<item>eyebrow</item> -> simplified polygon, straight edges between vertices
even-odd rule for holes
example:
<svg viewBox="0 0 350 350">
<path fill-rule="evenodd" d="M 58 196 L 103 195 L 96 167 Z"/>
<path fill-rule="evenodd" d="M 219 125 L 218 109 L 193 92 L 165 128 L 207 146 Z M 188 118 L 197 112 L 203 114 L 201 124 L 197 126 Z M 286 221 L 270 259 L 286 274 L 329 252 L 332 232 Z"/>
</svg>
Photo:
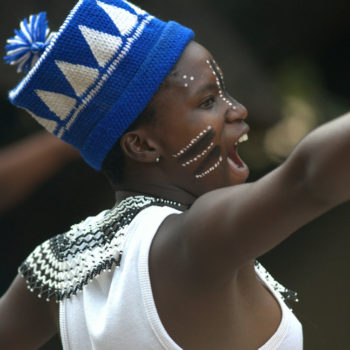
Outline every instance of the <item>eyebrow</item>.
<svg viewBox="0 0 350 350">
<path fill-rule="evenodd" d="M 198 88 L 194 93 L 195 95 L 199 95 L 206 91 L 212 91 L 217 90 L 217 84 L 213 83 L 209 83 L 204 85 L 203 85 Z"/>
<path fill-rule="evenodd" d="M 195 143 L 187 150 L 182 154 L 179 156 L 178 160 L 179 162 L 183 162 L 189 158 L 197 155 L 205 149 L 210 143 L 214 137 L 216 132 L 212 129 L 211 129 L 200 139 Z"/>
<path fill-rule="evenodd" d="M 221 152 L 221 147 L 218 145 L 216 145 L 206 156 L 200 163 L 193 173 L 195 175 L 196 175 L 200 174 L 206 170 L 211 160 L 219 157 Z"/>
</svg>

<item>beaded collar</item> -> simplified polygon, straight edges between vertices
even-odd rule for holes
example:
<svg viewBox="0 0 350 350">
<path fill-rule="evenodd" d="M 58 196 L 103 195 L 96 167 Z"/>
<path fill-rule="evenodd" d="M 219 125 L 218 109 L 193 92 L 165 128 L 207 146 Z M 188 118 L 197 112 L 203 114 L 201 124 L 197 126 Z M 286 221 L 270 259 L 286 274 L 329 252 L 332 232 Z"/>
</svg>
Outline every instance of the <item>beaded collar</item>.
<svg viewBox="0 0 350 350">
<path fill-rule="evenodd" d="M 125 239 L 125 234 L 130 223 L 140 211 L 152 205 L 182 207 L 180 203 L 163 199 L 140 195 L 126 198 L 112 209 L 104 211 L 95 217 L 88 218 L 79 224 L 73 225 L 69 231 L 51 238 L 36 248 L 22 264 L 19 268 L 19 272 L 26 280 L 28 289 L 37 294 L 39 298 L 45 298 L 48 302 L 54 297 L 58 303 L 65 298 L 69 298 L 81 291 L 85 285 L 103 272 L 109 270 L 114 266 L 118 268 L 121 260 Z"/>
<path fill-rule="evenodd" d="M 51 238 L 36 248 L 22 264 L 19 268 L 19 272 L 26 281 L 29 290 L 36 293 L 39 298 L 45 298 L 47 302 L 54 298 L 59 302 L 82 291 L 83 287 L 102 273 L 113 268 L 119 268 L 122 256 L 125 239 L 125 235 L 130 224 L 139 212 L 152 205 L 177 207 L 180 211 L 182 204 L 160 198 L 140 195 L 124 199 L 112 209 L 104 211 L 95 217 L 90 217 L 79 224 L 73 225 L 69 231 Z M 273 289 L 280 293 L 284 301 L 298 301 L 297 294 L 281 285 L 268 273 L 260 263 L 256 262 L 255 267 Z"/>
</svg>

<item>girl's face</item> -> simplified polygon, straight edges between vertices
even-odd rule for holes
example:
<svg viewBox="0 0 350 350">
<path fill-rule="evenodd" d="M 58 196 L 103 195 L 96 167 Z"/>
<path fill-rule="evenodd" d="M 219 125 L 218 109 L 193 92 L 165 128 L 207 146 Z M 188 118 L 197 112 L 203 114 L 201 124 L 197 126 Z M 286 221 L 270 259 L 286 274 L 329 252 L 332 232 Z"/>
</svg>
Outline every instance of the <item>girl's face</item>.
<svg viewBox="0 0 350 350">
<path fill-rule="evenodd" d="M 190 42 L 165 84 L 154 98 L 154 107 L 158 123 L 150 130 L 159 146 L 161 160 L 159 165 L 172 185 L 198 196 L 208 191 L 221 187 L 243 183 L 247 179 L 249 172 L 248 168 L 238 155 L 237 148 L 239 143 L 246 140 L 249 128 L 245 121 L 247 114 L 246 108 L 232 98 L 226 90 L 222 72 L 210 53 L 203 47 L 195 42 Z"/>
</svg>

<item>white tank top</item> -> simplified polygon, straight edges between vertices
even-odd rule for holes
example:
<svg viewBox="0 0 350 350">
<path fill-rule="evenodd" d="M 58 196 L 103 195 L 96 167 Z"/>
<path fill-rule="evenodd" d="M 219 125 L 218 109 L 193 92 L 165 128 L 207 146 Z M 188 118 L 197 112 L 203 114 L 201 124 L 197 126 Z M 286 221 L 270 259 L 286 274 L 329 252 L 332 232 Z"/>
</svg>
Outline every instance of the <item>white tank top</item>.
<svg viewBox="0 0 350 350">
<path fill-rule="evenodd" d="M 109 272 L 104 272 L 87 285 L 80 294 L 63 300 L 60 305 L 60 328 L 63 350 L 181 350 L 168 334 L 159 318 L 153 297 L 148 266 L 150 246 L 159 226 L 168 215 L 179 212 L 175 209 L 168 207 L 151 206 L 143 210 L 134 218 L 127 230 L 123 256 L 120 267 Z M 264 270 L 261 266 L 257 274 L 279 302 L 282 312 L 282 320 L 276 332 L 259 350 L 301 350 L 303 346 L 302 328 L 300 323 L 285 304 L 279 294 L 269 284 L 264 277 Z"/>
</svg>

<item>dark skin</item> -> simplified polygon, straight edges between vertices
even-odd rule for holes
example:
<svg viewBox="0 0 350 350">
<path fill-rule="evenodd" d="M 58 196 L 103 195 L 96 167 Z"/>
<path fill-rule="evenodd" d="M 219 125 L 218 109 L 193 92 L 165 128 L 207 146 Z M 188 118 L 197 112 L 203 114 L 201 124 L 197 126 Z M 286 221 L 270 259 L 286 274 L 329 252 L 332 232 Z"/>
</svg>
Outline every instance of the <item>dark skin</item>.
<svg viewBox="0 0 350 350">
<path fill-rule="evenodd" d="M 10 209 L 35 190 L 38 185 L 48 178 L 65 164 L 70 161 L 79 157 L 79 152 L 69 145 L 47 132 L 36 134 L 0 150 L 0 212 Z"/>
<path fill-rule="evenodd" d="M 190 42 L 165 85 L 160 89 L 153 101 L 157 119 L 156 125 L 144 125 L 123 135 L 121 145 L 126 156 L 125 180 L 117 194 L 118 200 L 135 193 L 149 194 L 177 201 L 191 207 L 179 215 L 171 215 L 161 225 L 152 243 L 149 260 L 153 294 L 160 318 L 172 339 L 184 349 L 230 349 L 251 350 L 259 348 L 274 334 L 281 320 L 281 310 L 275 299 L 256 277 L 252 261 L 277 245 L 297 229 L 328 210 L 350 198 L 349 176 L 350 172 L 350 113 L 315 130 L 301 141 L 284 164 L 254 183 L 245 183 L 248 173 L 246 166 L 234 159 L 235 142 L 249 130 L 245 122 L 247 111 L 242 105 L 225 95 L 237 109 L 232 108 L 220 95 L 220 85 L 207 62 L 212 60 L 211 54 L 196 42 Z M 0 301 L 0 321 L 0 348 L 13 349 L 36 349 L 57 331 L 57 306 L 53 303 L 45 303 L 26 290 L 24 280 L 18 277 Z M 185 168 L 179 159 L 171 156 L 183 148 L 209 124 L 214 132 L 209 136 L 216 150 L 212 157 L 195 161 Z M 196 178 L 201 161 L 204 171 L 217 162 L 221 155 L 223 161 L 203 178 Z M 183 75 L 195 77 L 185 88 Z M 191 158 L 202 151 L 192 148 Z"/>
</svg>

